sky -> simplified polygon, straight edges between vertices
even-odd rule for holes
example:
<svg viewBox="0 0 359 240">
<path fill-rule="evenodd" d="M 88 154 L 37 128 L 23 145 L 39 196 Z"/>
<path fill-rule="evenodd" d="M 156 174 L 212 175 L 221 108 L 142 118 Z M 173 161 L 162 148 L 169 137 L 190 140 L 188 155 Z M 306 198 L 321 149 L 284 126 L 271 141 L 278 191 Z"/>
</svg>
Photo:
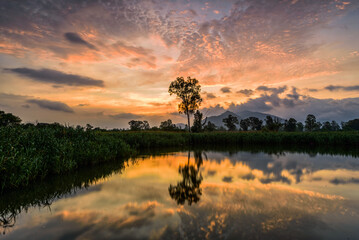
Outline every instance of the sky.
<svg viewBox="0 0 359 240">
<path fill-rule="evenodd" d="M 181 76 L 190 76 L 199 80 L 203 100 L 201 109 L 206 116 L 217 115 L 227 110 L 237 113 L 246 110 L 273 114 L 283 118 L 293 117 L 300 121 L 304 120 L 307 114 L 314 114 L 320 120 L 345 121 L 359 117 L 359 0 L 298 0 L 176 1 L 138 0 L 128 1 L 80 0 L 16 1 L 0 0 L 0 109 L 17 115 L 25 122 L 56 122 L 72 125 L 89 123 L 103 128 L 126 128 L 130 120 L 148 120 L 152 127 L 169 118 L 176 123 L 186 121 L 184 116 L 177 113 L 178 99 L 167 92 L 170 82 Z"/>
</svg>

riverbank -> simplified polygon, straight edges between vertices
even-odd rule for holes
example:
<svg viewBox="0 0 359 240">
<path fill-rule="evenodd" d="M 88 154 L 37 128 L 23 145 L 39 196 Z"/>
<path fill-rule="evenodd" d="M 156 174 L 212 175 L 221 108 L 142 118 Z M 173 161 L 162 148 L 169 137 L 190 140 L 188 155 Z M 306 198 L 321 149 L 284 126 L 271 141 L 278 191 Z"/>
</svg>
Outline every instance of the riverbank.
<svg viewBox="0 0 359 240">
<path fill-rule="evenodd" d="M 268 151 L 275 147 L 280 147 L 284 149 L 297 148 L 307 149 L 318 148 L 330 149 L 341 148 L 344 155 L 351 152 L 359 147 L 359 132 L 251 132 L 210 132 L 189 134 L 185 132 L 143 131 L 138 132 L 124 131 L 97 131 L 80 128 L 65 127 L 60 125 L 49 125 L 51 126 L 39 127 L 33 126 L 29 127 L 21 126 L 0 128 L 0 193 L 9 190 L 25 187 L 48 176 L 68 173 L 85 166 L 102 164 L 113 161 L 123 161 L 144 151 L 149 150 L 172 147 L 180 149 L 228 146 L 259 146 L 269 148 Z"/>
</svg>

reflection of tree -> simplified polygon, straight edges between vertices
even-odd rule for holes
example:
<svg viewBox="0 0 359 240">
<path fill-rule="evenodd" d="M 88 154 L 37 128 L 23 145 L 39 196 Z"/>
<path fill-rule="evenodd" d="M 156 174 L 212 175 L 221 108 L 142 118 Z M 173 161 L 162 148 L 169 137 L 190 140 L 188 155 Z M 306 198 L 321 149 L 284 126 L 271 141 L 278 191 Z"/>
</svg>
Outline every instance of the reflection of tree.
<svg viewBox="0 0 359 240">
<path fill-rule="evenodd" d="M 202 196 L 202 189 L 199 187 L 203 179 L 202 175 L 199 170 L 201 165 L 203 164 L 202 153 L 200 152 L 195 152 L 194 154 L 195 160 L 195 164 L 190 164 L 190 152 L 188 152 L 188 163 L 183 166 L 179 166 L 178 170 L 182 177 L 182 181 L 178 182 L 176 186 L 170 185 L 169 189 L 169 193 L 172 199 L 176 199 L 177 203 L 183 205 L 187 199 L 188 204 L 197 203 L 200 199 L 201 194 Z"/>
<path fill-rule="evenodd" d="M 0 227 L 4 228 L 3 229 L 3 234 L 5 234 L 7 228 L 11 228 L 14 227 L 14 226 L 16 222 L 16 213 L 12 213 L 7 216 L 0 216 Z"/>
</svg>

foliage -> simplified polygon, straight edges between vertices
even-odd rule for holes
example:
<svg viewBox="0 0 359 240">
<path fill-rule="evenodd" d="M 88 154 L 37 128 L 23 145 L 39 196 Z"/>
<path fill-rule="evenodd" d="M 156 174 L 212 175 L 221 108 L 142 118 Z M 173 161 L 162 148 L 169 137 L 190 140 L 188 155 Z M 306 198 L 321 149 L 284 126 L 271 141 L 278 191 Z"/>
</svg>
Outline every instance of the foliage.
<svg viewBox="0 0 359 240">
<path fill-rule="evenodd" d="M 248 131 L 248 130 L 250 123 L 249 119 L 247 118 L 245 119 L 241 119 L 240 123 L 240 127 L 242 131 Z"/>
<path fill-rule="evenodd" d="M 25 127 L 21 126 L 5 127 L 0 127 L 0 192 L 5 189 L 16 188 L 26 186 L 33 181 L 37 179 L 43 179 L 49 175 L 66 173 L 85 165 L 93 164 L 113 160 L 130 155 L 133 151 L 122 139 L 107 135 L 97 134 L 93 131 L 85 131 L 85 129 L 80 127 L 66 127 L 56 124 L 47 124 L 49 125 L 29 126 Z"/>
<path fill-rule="evenodd" d="M 210 121 L 208 121 L 207 125 L 204 126 L 204 131 L 206 131 L 210 132 L 215 131 L 217 127 L 216 126 L 215 124 Z"/>
<path fill-rule="evenodd" d="M 342 124 L 343 126 L 343 130 L 349 131 L 354 130 L 355 130 L 359 131 L 359 119 L 354 119 L 352 120 L 351 120 L 347 122 Z"/>
<path fill-rule="evenodd" d="M 304 127 L 303 123 L 299 122 L 297 122 L 296 128 L 298 132 L 303 132 L 304 128 Z"/>
<path fill-rule="evenodd" d="M 177 129 L 176 125 L 172 123 L 172 121 L 173 120 L 169 119 L 168 120 L 161 122 L 160 127 L 161 130 L 168 131 L 172 131 Z"/>
<path fill-rule="evenodd" d="M 263 121 L 259 119 L 256 117 L 251 117 L 247 118 L 249 119 L 249 126 L 250 126 L 252 130 L 261 130 L 262 128 Z"/>
<path fill-rule="evenodd" d="M 288 119 L 290 120 L 285 120 L 284 127 L 284 131 L 291 132 L 292 132 L 296 131 L 297 123 L 297 121 L 293 118 Z"/>
<path fill-rule="evenodd" d="M 144 130 L 148 130 L 150 129 L 150 125 L 149 125 L 148 121 L 144 120 L 146 121 L 140 121 L 132 120 L 128 123 L 130 126 L 130 130 L 135 131 Z"/>
<path fill-rule="evenodd" d="M 18 117 L 10 113 L 5 113 L 4 111 L 0 111 L 0 127 L 8 126 L 17 125 L 21 123 L 21 119 Z"/>
<path fill-rule="evenodd" d="M 198 109 L 194 115 L 194 122 L 191 130 L 193 131 L 191 132 L 202 132 L 207 120 L 207 117 L 203 123 L 203 115 Z"/>
<path fill-rule="evenodd" d="M 312 114 L 308 114 L 306 119 L 305 122 L 305 127 L 306 131 L 310 131 L 309 132 L 320 129 L 320 123 L 316 121 L 316 117 Z"/>
<path fill-rule="evenodd" d="M 231 115 L 231 114 L 229 115 L 228 116 L 228 117 L 223 119 L 223 121 L 225 125 L 228 129 L 230 131 L 235 131 L 236 129 L 236 125 L 234 124 L 239 124 L 239 122 L 237 118 L 237 117 Z"/>
<path fill-rule="evenodd" d="M 266 127 L 269 131 L 273 131 L 277 132 L 280 128 L 282 125 L 282 124 L 279 119 L 275 117 L 273 120 L 272 116 L 267 115 L 265 120 L 266 122 Z"/>
<path fill-rule="evenodd" d="M 201 94 L 200 96 L 201 87 L 197 79 L 189 77 L 188 76 L 186 81 L 183 77 L 177 77 L 177 79 L 171 83 L 169 87 L 169 91 L 170 95 L 175 94 L 181 101 L 178 106 L 178 109 L 179 113 L 183 113 L 187 115 L 188 125 L 189 132 L 191 128 L 190 125 L 190 119 L 189 115 L 193 113 L 194 113 L 194 111 L 198 109 L 202 101 Z"/>
</svg>

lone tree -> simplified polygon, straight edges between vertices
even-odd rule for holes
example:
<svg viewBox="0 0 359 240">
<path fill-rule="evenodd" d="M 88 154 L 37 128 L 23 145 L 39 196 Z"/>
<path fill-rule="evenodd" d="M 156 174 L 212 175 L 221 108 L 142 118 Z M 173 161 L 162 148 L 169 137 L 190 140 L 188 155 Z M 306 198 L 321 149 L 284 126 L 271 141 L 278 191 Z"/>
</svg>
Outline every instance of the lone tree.
<svg viewBox="0 0 359 240">
<path fill-rule="evenodd" d="M 171 83 L 169 87 L 169 91 L 170 95 L 175 94 L 181 101 L 181 103 L 179 103 L 178 108 L 179 113 L 183 113 L 187 115 L 188 123 L 188 127 L 189 131 L 191 131 L 190 122 L 190 114 L 194 113 L 194 111 L 198 109 L 202 101 L 202 99 L 200 95 L 201 87 L 197 79 L 189 77 L 188 76 L 186 81 L 183 77 L 177 77 L 177 79 Z"/>
</svg>

